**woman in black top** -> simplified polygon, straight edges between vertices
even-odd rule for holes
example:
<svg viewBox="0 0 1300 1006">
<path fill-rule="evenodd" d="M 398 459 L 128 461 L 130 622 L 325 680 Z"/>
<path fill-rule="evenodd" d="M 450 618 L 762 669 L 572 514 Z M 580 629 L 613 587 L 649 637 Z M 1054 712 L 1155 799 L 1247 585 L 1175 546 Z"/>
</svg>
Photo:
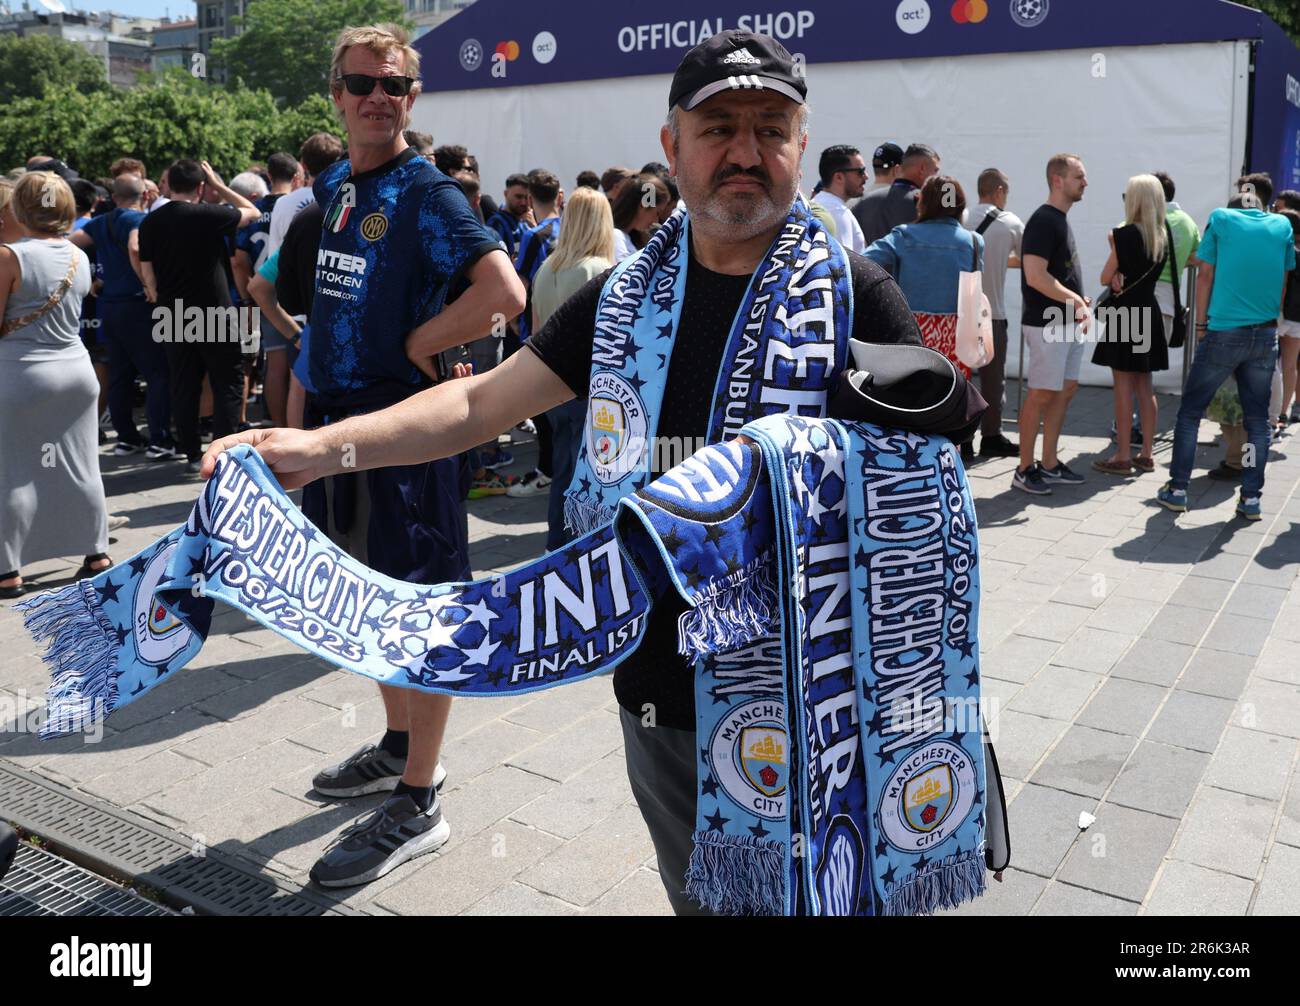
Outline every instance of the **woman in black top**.
<svg viewBox="0 0 1300 1006">
<path fill-rule="evenodd" d="M 1098 308 L 1098 340 L 1092 362 L 1113 369 L 1117 448 L 1111 458 L 1093 461 L 1093 469 L 1112 474 L 1128 474 L 1134 467 L 1143 472 L 1154 471 L 1152 451 L 1158 411 L 1152 384 L 1152 372 L 1168 369 L 1168 350 L 1160 308 L 1154 292 L 1167 257 L 1166 204 L 1161 184 L 1152 174 L 1131 177 L 1125 192 L 1126 224 L 1108 234 L 1111 251 L 1100 280 L 1114 292 L 1110 302 Z M 1143 441 L 1139 456 L 1131 458 L 1130 429 L 1134 398 L 1141 418 Z"/>
<path fill-rule="evenodd" d="M 1288 423 L 1300 421 L 1300 401 L 1291 407 L 1289 420 L 1287 412 L 1296 391 L 1297 381 L 1297 369 L 1300 364 L 1300 265 L 1288 274 L 1283 303 L 1282 317 L 1278 327 L 1280 359 L 1283 382 L 1283 397 L 1277 420 L 1280 429 Z M 1291 223 L 1298 252 L 1300 252 L 1300 214 L 1293 210 L 1287 209 L 1279 211 Z"/>
</svg>

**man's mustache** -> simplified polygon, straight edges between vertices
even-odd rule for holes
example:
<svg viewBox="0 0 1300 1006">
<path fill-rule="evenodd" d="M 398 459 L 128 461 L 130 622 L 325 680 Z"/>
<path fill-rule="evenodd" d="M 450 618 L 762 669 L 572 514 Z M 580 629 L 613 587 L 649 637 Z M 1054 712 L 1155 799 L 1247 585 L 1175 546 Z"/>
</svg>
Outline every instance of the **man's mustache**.
<svg viewBox="0 0 1300 1006">
<path fill-rule="evenodd" d="M 770 178 L 767 172 L 761 167 L 757 166 L 750 169 L 744 169 L 737 166 L 730 166 L 723 169 L 715 177 L 715 188 L 734 177 L 742 177 L 751 178 L 761 183 L 766 187 L 770 187 Z"/>
</svg>

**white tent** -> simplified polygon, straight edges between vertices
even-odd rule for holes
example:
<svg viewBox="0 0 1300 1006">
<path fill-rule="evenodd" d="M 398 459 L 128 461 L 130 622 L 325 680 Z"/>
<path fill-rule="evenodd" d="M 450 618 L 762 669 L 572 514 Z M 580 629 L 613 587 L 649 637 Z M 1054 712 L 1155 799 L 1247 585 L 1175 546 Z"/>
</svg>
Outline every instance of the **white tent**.
<svg viewBox="0 0 1300 1006">
<path fill-rule="evenodd" d="M 836 3 L 795 11 L 755 2 L 733 16 L 695 18 L 692 4 L 669 0 L 656 6 L 661 23 L 637 26 L 615 6 L 566 2 L 563 15 L 504 0 L 481 1 L 420 40 L 425 90 L 414 106 L 413 125 L 444 143 L 463 143 L 479 157 L 486 191 L 494 194 L 508 173 L 545 165 L 569 187 L 580 170 L 665 160 L 658 141 L 673 67 L 690 44 L 724 26 L 778 33 L 792 53 L 806 60 L 812 118 L 804 169 L 806 193 L 815 181 L 817 151 L 834 143 L 853 143 L 868 152 L 884 140 L 928 142 L 942 154 L 944 172 L 960 179 L 974 202 L 976 176 L 984 167 L 999 166 L 1011 179 L 1010 209 L 1025 219 L 1044 200 L 1046 158 L 1058 151 L 1078 152 L 1086 164 L 1090 188 L 1071 216 L 1088 286 L 1095 288 L 1107 254 L 1106 232 L 1122 220 L 1121 196 L 1130 175 L 1164 169 L 1176 179 L 1178 203 L 1202 224 L 1244 169 L 1271 170 L 1280 188 L 1300 182 L 1296 161 L 1300 55 L 1275 25 L 1257 12 L 1218 0 L 1020 0 L 931 5 L 924 0 L 875 2 L 866 10 Z M 1011 332 L 1018 333 L 1019 291 L 1014 272 L 1007 283 Z M 1181 353 L 1175 353 L 1158 386 L 1176 391 L 1181 375 Z M 1087 365 L 1084 382 L 1109 383 L 1109 371 Z"/>
</svg>

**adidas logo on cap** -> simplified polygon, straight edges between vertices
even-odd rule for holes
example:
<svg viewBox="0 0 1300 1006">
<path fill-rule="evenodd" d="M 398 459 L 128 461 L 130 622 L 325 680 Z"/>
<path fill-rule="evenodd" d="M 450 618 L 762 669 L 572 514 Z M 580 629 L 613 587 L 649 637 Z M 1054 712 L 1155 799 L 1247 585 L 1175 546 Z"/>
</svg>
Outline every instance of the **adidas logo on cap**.
<svg viewBox="0 0 1300 1006">
<path fill-rule="evenodd" d="M 761 60 L 754 56 L 745 48 L 741 48 L 732 52 L 723 58 L 722 62 L 730 64 L 761 64 Z"/>
</svg>

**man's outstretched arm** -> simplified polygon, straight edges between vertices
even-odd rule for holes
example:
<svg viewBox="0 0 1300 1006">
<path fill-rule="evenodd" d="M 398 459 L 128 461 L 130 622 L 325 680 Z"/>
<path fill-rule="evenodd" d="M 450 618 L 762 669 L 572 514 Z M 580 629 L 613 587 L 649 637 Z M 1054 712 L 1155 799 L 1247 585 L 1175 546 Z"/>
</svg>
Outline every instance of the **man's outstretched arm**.
<svg viewBox="0 0 1300 1006">
<path fill-rule="evenodd" d="M 238 444 L 251 444 L 261 455 L 285 489 L 298 488 L 321 477 L 359 470 L 415 464 L 457 454 L 495 437 L 521 421 L 573 398 L 574 392 L 530 350 L 517 352 L 489 373 L 444 382 L 383 410 L 309 431 L 280 428 L 251 430 L 212 442 L 202 460 L 202 477 L 211 477 L 218 455 Z"/>
</svg>

